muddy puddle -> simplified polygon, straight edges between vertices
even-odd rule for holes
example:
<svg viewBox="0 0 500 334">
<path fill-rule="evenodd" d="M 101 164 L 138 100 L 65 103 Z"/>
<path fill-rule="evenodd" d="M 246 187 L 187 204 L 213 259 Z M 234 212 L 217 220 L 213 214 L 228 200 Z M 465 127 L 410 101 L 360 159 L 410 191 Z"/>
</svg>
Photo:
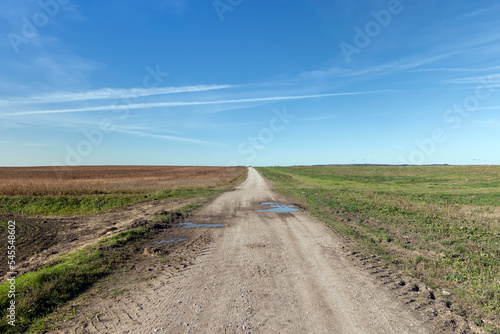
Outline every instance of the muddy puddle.
<svg viewBox="0 0 500 334">
<path fill-rule="evenodd" d="M 296 212 L 300 210 L 293 205 L 284 205 L 279 203 L 269 202 L 264 202 L 266 203 L 261 203 L 261 205 L 266 205 L 271 207 L 270 209 L 264 210 L 254 210 L 257 212 Z"/>
<path fill-rule="evenodd" d="M 184 241 L 189 239 L 185 238 L 171 238 L 171 239 L 156 241 L 157 242 L 152 242 L 153 245 L 157 245 L 165 243 L 170 243 Z"/>
<path fill-rule="evenodd" d="M 181 223 L 178 225 L 182 228 L 187 228 L 204 227 L 221 227 L 225 225 L 223 224 L 198 224 L 190 222 L 183 222 L 185 223 Z"/>
</svg>

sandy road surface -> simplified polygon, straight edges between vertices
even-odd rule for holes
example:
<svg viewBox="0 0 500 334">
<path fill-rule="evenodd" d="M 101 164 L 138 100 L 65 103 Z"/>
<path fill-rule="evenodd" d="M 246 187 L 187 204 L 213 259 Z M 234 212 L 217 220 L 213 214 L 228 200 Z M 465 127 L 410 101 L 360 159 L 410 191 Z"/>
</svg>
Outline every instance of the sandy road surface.
<svg viewBox="0 0 500 334">
<path fill-rule="evenodd" d="M 130 306 L 109 305 L 110 310 L 121 320 L 103 321 L 102 325 L 89 327 L 71 332 L 145 333 L 386 333 L 430 333 L 423 321 L 389 293 L 380 287 L 368 273 L 354 267 L 352 263 L 344 258 L 338 241 L 327 227 L 311 218 L 304 212 L 279 213 L 271 212 L 256 212 L 255 209 L 267 209 L 259 203 L 270 201 L 280 201 L 279 197 L 271 191 L 264 179 L 251 167 L 247 180 L 234 190 L 223 194 L 196 216 L 211 217 L 212 221 L 226 224 L 221 228 L 208 228 L 212 241 L 204 254 L 198 257 L 195 264 L 168 283 L 149 290 L 143 290 L 140 300 L 135 299 Z M 126 316 L 116 314 L 126 312 Z"/>
</svg>

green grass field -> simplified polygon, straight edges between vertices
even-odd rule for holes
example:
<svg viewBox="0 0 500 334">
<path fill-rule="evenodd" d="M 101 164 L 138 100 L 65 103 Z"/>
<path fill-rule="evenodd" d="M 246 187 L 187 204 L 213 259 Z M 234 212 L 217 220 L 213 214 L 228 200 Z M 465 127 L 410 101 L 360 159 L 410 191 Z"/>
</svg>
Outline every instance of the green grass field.
<svg viewBox="0 0 500 334">
<path fill-rule="evenodd" d="M 437 291 L 451 291 L 450 303 L 455 311 L 480 325 L 491 333 L 498 333 L 500 324 L 500 166 L 364 167 L 337 167 L 292 167 L 258 168 L 260 172 L 274 183 L 278 192 L 293 198 L 330 225 L 334 231 L 353 240 L 362 252 L 380 255 L 384 262 L 397 270 L 417 278 Z"/>
<path fill-rule="evenodd" d="M 210 188 L 170 189 L 147 193 L 141 192 L 125 194 L 119 193 L 104 194 L 64 195 L 45 195 L 33 196 L 29 195 L 11 196 L 0 196 L 0 213 L 9 213 L 31 215 L 76 215 L 95 213 L 138 202 L 174 198 L 210 197 L 214 194 L 218 194 L 224 186 Z"/>
</svg>

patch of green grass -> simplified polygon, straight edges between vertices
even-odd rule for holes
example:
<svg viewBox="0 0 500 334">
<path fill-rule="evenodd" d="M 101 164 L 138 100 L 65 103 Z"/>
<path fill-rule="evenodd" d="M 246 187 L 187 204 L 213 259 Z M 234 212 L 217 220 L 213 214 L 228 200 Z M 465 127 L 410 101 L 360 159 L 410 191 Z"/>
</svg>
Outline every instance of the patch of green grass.
<svg viewBox="0 0 500 334">
<path fill-rule="evenodd" d="M 92 195 L 70 196 L 65 195 L 59 196 L 0 196 L 0 212 L 31 215 L 58 215 L 81 214 L 93 213 L 102 211 L 144 200 L 150 199 L 152 197 L 140 195 L 107 194 L 105 195 Z"/>
<path fill-rule="evenodd" d="M 44 316 L 86 290 L 100 279 L 109 274 L 127 260 L 128 256 L 127 252 L 120 252 L 118 248 L 123 247 L 126 243 L 144 236 L 146 232 L 145 228 L 136 228 L 119 234 L 113 237 L 106 239 L 97 246 L 89 246 L 84 249 L 62 257 L 57 264 L 44 267 L 38 271 L 25 274 L 15 279 L 16 291 L 15 295 L 16 307 L 16 325 L 13 329 L 7 322 L 7 315 L 6 311 L 10 301 L 7 294 L 10 283 L 6 282 L 0 286 L 0 308 L 1 312 L 0 333 L 17 333 L 26 331 L 34 320 Z M 103 245 L 110 247 L 108 248 L 99 247 Z"/>
<path fill-rule="evenodd" d="M 108 246 L 111 248 L 117 248 L 122 247 L 129 242 L 137 240 L 143 238 L 149 231 L 148 227 L 142 226 L 137 228 L 124 231 L 113 236 L 108 238 L 103 239 L 96 244 L 99 246 Z"/>
<path fill-rule="evenodd" d="M 500 320 L 500 227 L 500 166 L 436 166 L 432 167 L 289 167 L 259 168 L 260 173 L 274 182 L 276 191 L 293 198 L 327 223 L 338 233 L 355 241 L 359 248 L 366 252 L 377 254 L 390 266 L 418 278 L 430 286 L 442 288 L 454 292 L 450 298 L 461 307 L 469 318 L 493 318 Z"/>
<path fill-rule="evenodd" d="M 0 285 L 0 333 L 15 333 L 27 331 L 33 323 L 47 315 L 88 289 L 98 281 L 118 270 L 133 256 L 134 245 L 151 236 L 154 232 L 151 224 L 121 232 L 113 236 L 102 239 L 94 245 L 61 257 L 56 264 L 46 266 L 34 272 L 27 273 L 15 279 L 16 291 L 15 295 L 16 307 L 16 327 L 14 328 L 8 324 L 7 309 L 11 299 L 8 298 L 9 282 Z M 168 219 L 168 215 L 159 216 L 154 222 L 158 222 L 162 219 Z"/>
</svg>

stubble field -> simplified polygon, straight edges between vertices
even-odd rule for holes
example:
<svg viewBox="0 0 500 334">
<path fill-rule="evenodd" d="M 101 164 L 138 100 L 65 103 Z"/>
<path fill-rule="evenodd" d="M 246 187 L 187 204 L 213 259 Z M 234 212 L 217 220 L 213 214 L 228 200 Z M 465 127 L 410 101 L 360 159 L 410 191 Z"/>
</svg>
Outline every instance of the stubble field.
<svg viewBox="0 0 500 334">
<path fill-rule="evenodd" d="M 143 200 L 150 200 L 174 197 L 187 197 L 198 196 L 201 189 L 209 193 L 218 187 L 226 184 L 242 173 L 243 169 L 239 167 L 142 166 L 141 166 L 86 166 L 82 167 L 43 167 L 21 168 L 0 168 L 0 213 L 9 213 L 35 215 L 50 215 L 94 213 Z"/>
<path fill-rule="evenodd" d="M 215 167 L 164 166 L 77 166 L 73 167 L 28 167 L 24 168 L 12 167 L 0 168 L 0 195 L 76 195 L 102 193 L 138 193 L 164 189 L 183 188 L 200 188 L 216 186 L 225 182 L 241 171 L 241 167 L 229 167 L 225 168 Z"/>
</svg>

